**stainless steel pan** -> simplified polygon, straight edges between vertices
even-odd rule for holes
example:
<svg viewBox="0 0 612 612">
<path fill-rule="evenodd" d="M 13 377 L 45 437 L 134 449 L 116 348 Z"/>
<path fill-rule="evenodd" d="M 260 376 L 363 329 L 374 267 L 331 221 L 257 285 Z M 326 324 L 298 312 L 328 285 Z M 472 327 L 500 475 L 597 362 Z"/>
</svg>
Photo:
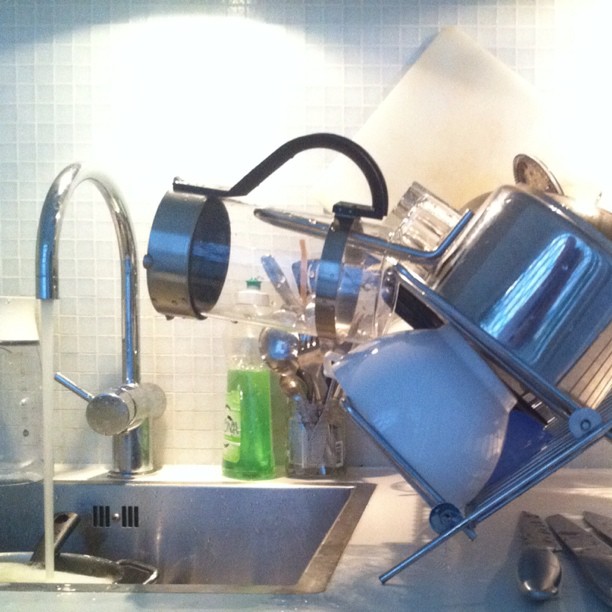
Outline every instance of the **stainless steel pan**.
<svg viewBox="0 0 612 612">
<path fill-rule="evenodd" d="M 109 583 L 122 584 L 149 584 L 156 581 L 158 573 L 156 567 L 134 560 L 125 559 L 114 561 L 99 557 L 82 554 L 60 552 L 61 547 L 80 520 L 76 513 L 57 513 L 54 518 L 54 565 L 56 571 L 69 573 L 99 579 L 106 579 Z M 29 552 L 0 552 L 0 563 L 17 563 L 25 566 L 44 567 L 45 551 L 44 536 L 40 540 L 33 553 Z"/>
</svg>

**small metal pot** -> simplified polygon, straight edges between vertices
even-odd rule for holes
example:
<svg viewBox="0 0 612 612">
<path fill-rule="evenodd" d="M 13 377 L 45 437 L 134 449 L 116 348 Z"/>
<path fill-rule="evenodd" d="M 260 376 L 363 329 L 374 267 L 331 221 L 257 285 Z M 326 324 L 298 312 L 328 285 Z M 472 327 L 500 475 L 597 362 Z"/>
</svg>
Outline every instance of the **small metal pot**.
<svg viewBox="0 0 612 612">
<path fill-rule="evenodd" d="M 87 577 L 106 579 L 109 583 L 120 584 L 149 584 L 156 581 L 158 573 L 156 567 L 134 560 L 123 559 L 116 561 L 84 554 L 68 553 L 60 553 L 61 547 L 80 521 L 78 514 L 71 512 L 55 513 L 53 527 L 54 569 L 59 572 L 64 572 Z M 43 535 L 32 553 L 26 552 L 8 552 L 0 553 L 0 563 L 15 563 L 38 568 L 44 567 L 45 555 L 45 539 Z"/>
<path fill-rule="evenodd" d="M 55 557 L 55 570 L 95 578 L 103 578 L 114 584 L 150 584 L 156 581 L 158 573 L 156 568 L 147 564 L 138 561 L 125 559 L 114 561 L 107 559 L 83 554 L 69 553 L 62 553 Z M 28 552 L 5 552 L 0 554 L 0 563 L 18 563 L 27 566 L 30 562 L 32 554 Z"/>
</svg>

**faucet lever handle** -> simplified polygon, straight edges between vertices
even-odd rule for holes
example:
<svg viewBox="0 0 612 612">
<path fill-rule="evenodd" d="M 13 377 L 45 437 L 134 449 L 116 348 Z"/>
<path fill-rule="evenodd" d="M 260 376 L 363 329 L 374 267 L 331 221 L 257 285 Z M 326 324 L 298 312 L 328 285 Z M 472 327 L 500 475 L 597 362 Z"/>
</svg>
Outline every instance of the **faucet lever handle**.
<svg viewBox="0 0 612 612">
<path fill-rule="evenodd" d="M 166 398 L 162 389 L 153 383 L 135 384 L 125 384 L 113 389 L 94 395 L 90 393 L 62 374 L 58 372 L 54 375 L 55 380 L 83 399 L 88 402 L 86 413 L 87 420 L 92 429 L 101 434 L 110 436 L 122 434 L 138 426 L 147 418 L 157 418 L 163 414 L 166 404 Z"/>
<path fill-rule="evenodd" d="M 87 391 L 59 372 L 55 372 L 54 379 L 87 402 L 86 417 L 89 424 L 95 432 L 105 435 L 117 435 L 126 431 L 134 422 L 136 415 L 136 405 L 130 393 L 130 387 L 120 387 L 95 395 Z"/>
<path fill-rule="evenodd" d="M 87 421 L 93 430 L 104 435 L 117 435 L 125 433 L 140 425 L 146 418 L 158 418 L 165 411 L 166 399 L 163 390 L 157 385 L 150 383 L 137 384 L 132 382 L 99 394 L 88 403 L 86 414 Z"/>
<path fill-rule="evenodd" d="M 54 379 L 68 389 L 83 399 L 89 402 L 94 399 L 94 395 L 90 393 L 65 376 L 59 372 L 55 372 Z"/>
</svg>

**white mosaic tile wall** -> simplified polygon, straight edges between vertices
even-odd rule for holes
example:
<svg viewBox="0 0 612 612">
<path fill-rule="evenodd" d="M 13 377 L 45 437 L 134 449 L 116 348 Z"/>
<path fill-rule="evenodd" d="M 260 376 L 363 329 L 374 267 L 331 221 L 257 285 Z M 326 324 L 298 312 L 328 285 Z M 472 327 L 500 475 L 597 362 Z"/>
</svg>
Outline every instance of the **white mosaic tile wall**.
<svg viewBox="0 0 612 612">
<path fill-rule="evenodd" d="M 34 253 L 38 215 L 49 184 L 64 166 L 78 160 L 92 163 L 112 176 L 124 193 L 135 227 L 140 258 L 146 251 L 148 234 L 157 204 L 176 174 L 207 184 L 230 184 L 288 138 L 316 130 L 353 135 L 441 27 L 455 24 L 544 93 L 565 95 L 573 77 L 581 88 L 590 85 L 586 75 L 567 61 L 575 48 L 588 60 L 583 31 L 573 31 L 574 22 L 584 28 L 597 21 L 598 2 L 539 0 L 329 0 L 61 0 L 0 0 L 0 295 L 34 295 Z M 60 255 L 60 299 L 57 321 L 57 368 L 93 392 L 120 381 L 120 338 L 118 268 L 113 228 L 106 210 L 94 192 L 84 184 L 69 207 L 63 227 Z M 216 463 L 220 458 L 224 378 L 223 322 L 167 321 L 150 307 L 143 273 L 141 283 L 143 377 L 164 387 L 170 403 L 161 424 L 161 459 L 168 463 Z M 57 387 L 58 412 L 55 439 L 57 462 L 109 462 L 111 443 L 88 430 L 82 400 Z M 266 204 L 305 206 L 304 196 L 328 157 L 312 155 L 280 173 L 257 193 Z M 352 464 L 377 463 L 381 457 L 353 432 L 349 457 Z"/>
</svg>

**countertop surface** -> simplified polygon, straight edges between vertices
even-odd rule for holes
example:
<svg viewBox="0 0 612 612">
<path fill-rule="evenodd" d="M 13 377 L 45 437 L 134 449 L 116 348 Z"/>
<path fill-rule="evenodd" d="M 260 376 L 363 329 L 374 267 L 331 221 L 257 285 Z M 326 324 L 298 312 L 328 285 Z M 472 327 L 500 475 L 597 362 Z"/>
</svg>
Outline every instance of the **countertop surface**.
<svg viewBox="0 0 612 612">
<path fill-rule="evenodd" d="M 318 594 L 298 595 L 183 593 L 0 591 L 0 609 L 37 611 L 110 610 L 116 612 L 140 610 L 369 610 L 483 610 L 510 611 L 539 609 L 549 611 L 609 610 L 589 590 L 575 565 L 565 552 L 561 553 L 563 575 L 560 596 L 540 605 L 526 600 L 519 592 L 515 578 L 518 546 L 515 530 L 519 511 L 526 510 L 545 516 L 559 512 L 578 519 L 584 509 L 612 516 L 612 469 L 567 469 L 556 473 L 480 524 L 474 542 L 460 533 L 441 545 L 383 585 L 377 578 L 434 536 L 428 524 L 429 509 L 399 475 L 389 470 L 359 470 L 349 474 L 346 480 L 362 480 L 375 483 L 377 487 L 343 555 L 326 591 Z M 188 478 L 183 467 L 166 468 L 156 479 L 162 480 Z M 196 474 L 201 481 L 215 481 L 215 470 L 200 469 Z M 278 478 L 274 483 L 284 487 L 292 481 Z"/>
</svg>

